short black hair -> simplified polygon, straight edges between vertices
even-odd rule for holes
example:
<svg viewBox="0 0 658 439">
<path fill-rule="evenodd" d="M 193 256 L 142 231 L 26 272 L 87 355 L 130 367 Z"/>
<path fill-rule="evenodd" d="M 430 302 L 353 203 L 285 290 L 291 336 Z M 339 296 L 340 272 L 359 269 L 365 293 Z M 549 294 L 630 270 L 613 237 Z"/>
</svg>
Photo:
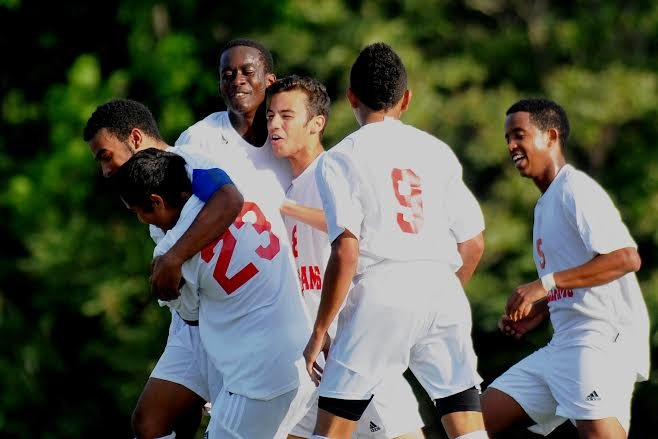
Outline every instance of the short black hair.
<svg viewBox="0 0 658 439">
<path fill-rule="evenodd" d="M 114 99 L 97 107 L 88 120 L 84 129 L 83 136 L 84 140 L 88 142 L 96 135 L 98 131 L 104 128 L 121 140 L 125 140 L 129 135 L 132 129 L 138 128 L 148 135 L 158 140 L 163 140 L 158 128 L 157 124 L 150 110 L 143 103 L 128 99 Z"/>
<path fill-rule="evenodd" d="M 273 83 L 268 89 L 268 97 L 270 98 L 274 95 L 279 93 L 296 90 L 302 91 L 306 95 L 307 99 L 306 107 L 308 113 L 309 119 L 316 116 L 321 115 L 328 119 L 331 101 L 325 86 L 319 81 L 311 77 L 295 75 L 291 75 L 280 79 Z"/>
<path fill-rule="evenodd" d="M 186 200 L 182 193 L 192 193 L 192 184 L 186 172 L 186 163 L 182 156 L 155 148 L 148 148 L 138 152 L 132 157 L 112 176 L 110 181 L 121 197 L 129 207 L 138 207 L 147 211 L 152 211 L 152 203 L 150 199 L 151 194 L 158 194 L 170 205 L 175 208 L 182 208 Z"/>
<path fill-rule="evenodd" d="M 566 112 L 563 107 L 555 102 L 545 98 L 527 98 L 518 101 L 507 110 L 506 115 L 518 112 L 525 112 L 529 113 L 531 122 L 541 130 L 545 131 L 551 128 L 557 128 L 559 132 L 559 138 L 561 147 L 566 148 L 570 130 L 570 126 Z"/>
<path fill-rule="evenodd" d="M 256 41 L 244 38 L 237 38 L 239 39 L 234 39 L 225 44 L 221 49 L 217 58 L 217 68 L 219 71 L 223 53 L 234 47 L 243 46 L 255 48 L 259 51 L 261 60 L 263 62 L 265 69 L 265 73 L 274 73 L 274 64 L 271 52 L 262 44 Z"/>
<path fill-rule="evenodd" d="M 407 89 L 407 72 L 401 59 L 389 45 L 379 42 L 365 47 L 360 53 L 351 68 L 350 77 L 350 87 L 352 91 L 360 101 L 374 111 L 386 110 L 398 103 Z"/>
</svg>

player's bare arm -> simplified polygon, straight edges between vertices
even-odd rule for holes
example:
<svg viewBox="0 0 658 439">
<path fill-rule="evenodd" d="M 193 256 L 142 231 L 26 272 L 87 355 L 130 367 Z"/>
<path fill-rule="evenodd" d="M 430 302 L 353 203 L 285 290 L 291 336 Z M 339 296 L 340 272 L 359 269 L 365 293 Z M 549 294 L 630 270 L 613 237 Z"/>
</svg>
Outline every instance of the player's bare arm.
<svg viewBox="0 0 658 439">
<path fill-rule="evenodd" d="M 483 254 L 485 245 L 483 233 L 482 232 L 472 238 L 457 244 L 457 249 L 461 257 L 463 264 L 456 274 L 462 285 L 465 286 L 472 277 L 480 261 Z"/>
<path fill-rule="evenodd" d="M 320 231 L 327 232 L 327 228 L 326 219 L 323 211 L 320 209 L 301 205 L 291 200 L 286 199 L 281 206 L 280 210 L 282 215 L 288 216 L 298 220 Z"/>
<path fill-rule="evenodd" d="M 572 289 L 598 286 L 615 280 L 630 272 L 637 272 L 641 265 L 641 259 L 636 249 L 631 247 L 619 249 L 607 254 L 599 254 L 584 264 L 564 271 L 553 273 L 554 288 Z M 527 316 L 533 304 L 544 299 L 548 293 L 540 279 L 516 288 L 513 294 L 509 298 L 506 309 L 506 315 L 515 321 Z"/>
<path fill-rule="evenodd" d="M 350 285 L 356 270 L 359 253 L 359 243 L 357 238 L 350 232 L 346 230 L 333 241 L 331 253 L 326 268 L 318 313 L 311 336 L 304 352 L 308 372 L 314 382 L 319 385 L 320 376 L 318 372 L 319 368 L 316 362 L 317 357 L 323 349 L 327 349 L 328 339 L 327 332 L 331 324 L 336 317 L 348 293 Z"/>
<path fill-rule="evenodd" d="M 154 294 L 162 300 L 170 300 L 178 297 L 181 278 L 181 270 L 182 264 L 204 248 L 217 238 L 225 233 L 229 226 L 233 223 L 243 206 L 243 198 L 234 184 L 226 184 L 212 195 L 189 228 L 169 251 L 152 262 L 151 287 Z"/>
</svg>

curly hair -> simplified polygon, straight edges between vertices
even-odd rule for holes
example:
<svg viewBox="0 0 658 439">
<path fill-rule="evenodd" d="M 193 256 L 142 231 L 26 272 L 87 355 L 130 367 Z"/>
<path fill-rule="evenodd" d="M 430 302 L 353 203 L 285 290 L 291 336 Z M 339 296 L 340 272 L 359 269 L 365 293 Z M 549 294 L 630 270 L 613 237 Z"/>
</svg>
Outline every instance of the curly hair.
<svg viewBox="0 0 658 439">
<path fill-rule="evenodd" d="M 361 51 L 351 68 L 350 77 L 350 88 L 360 101 L 374 111 L 387 110 L 399 102 L 407 88 L 407 72 L 401 59 L 391 47 L 384 43 L 379 42 L 369 45 Z"/>
<path fill-rule="evenodd" d="M 97 107 L 88 120 L 83 132 L 83 137 L 85 141 L 89 141 L 96 135 L 98 131 L 104 128 L 121 140 L 126 139 L 133 128 L 138 128 L 148 135 L 158 140 L 163 140 L 161 136 L 156 122 L 150 110 L 144 105 L 136 101 L 128 99 L 115 99 Z"/>
<path fill-rule="evenodd" d="M 254 48 L 258 50 L 260 54 L 260 58 L 265 68 L 265 73 L 274 73 L 274 64 L 272 54 L 265 46 L 258 42 L 250 39 L 238 38 L 240 39 L 234 39 L 225 44 L 221 49 L 217 58 L 217 69 L 220 70 L 221 60 L 221 55 L 228 50 L 234 47 L 243 46 Z"/>
<path fill-rule="evenodd" d="M 558 128 L 560 144 L 562 148 L 566 148 L 570 130 L 570 126 L 566 112 L 563 107 L 553 101 L 543 98 L 527 98 L 518 101 L 514 104 L 506 111 L 506 115 L 518 112 L 526 112 L 530 114 L 530 121 L 538 128 L 543 131 L 553 128 Z"/>
</svg>

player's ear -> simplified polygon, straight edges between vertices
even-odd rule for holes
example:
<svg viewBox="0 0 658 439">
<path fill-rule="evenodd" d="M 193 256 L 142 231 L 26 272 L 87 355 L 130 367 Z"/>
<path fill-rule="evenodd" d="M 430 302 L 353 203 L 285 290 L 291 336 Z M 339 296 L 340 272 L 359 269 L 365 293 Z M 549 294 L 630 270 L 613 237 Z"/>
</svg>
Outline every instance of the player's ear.
<svg viewBox="0 0 658 439">
<path fill-rule="evenodd" d="M 410 104 L 412 97 L 412 93 L 410 89 L 405 90 L 405 91 L 403 95 L 400 109 L 401 113 L 406 112 Z"/>
<path fill-rule="evenodd" d="M 358 98 L 350 87 L 349 87 L 346 94 L 352 108 L 357 108 L 359 104 L 359 100 Z"/>
<path fill-rule="evenodd" d="M 160 195 L 156 194 L 150 194 L 149 197 L 150 200 L 154 209 L 164 207 L 164 200 Z"/>
<path fill-rule="evenodd" d="M 551 146 L 559 144 L 559 133 L 557 129 L 555 128 L 549 128 L 547 131 L 548 140 L 549 142 L 549 146 Z"/>
<path fill-rule="evenodd" d="M 266 76 L 266 87 L 269 88 L 276 80 L 276 75 L 273 73 L 267 73 Z"/>
<path fill-rule="evenodd" d="M 139 149 L 142 143 L 143 139 L 143 134 L 139 128 L 133 128 L 130 133 L 128 139 L 130 144 L 132 144 L 135 150 Z"/>
<path fill-rule="evenodd" d="M 310 122 L 310 126 L 311 128 L 310 133 L 312 134 L 316 134 L 322 132 L 326 124 L 326 120 L 325 116 L 321 115 L 317 115 L 312 118 Z"/>
</svg>

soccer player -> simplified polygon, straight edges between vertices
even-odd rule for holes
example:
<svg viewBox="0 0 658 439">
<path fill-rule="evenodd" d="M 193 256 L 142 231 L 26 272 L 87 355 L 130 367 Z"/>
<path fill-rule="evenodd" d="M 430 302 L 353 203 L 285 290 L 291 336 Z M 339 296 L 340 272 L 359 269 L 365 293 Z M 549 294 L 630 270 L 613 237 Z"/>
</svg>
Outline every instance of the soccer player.
<svg viewBox="0 0 658 439">
<path fill-rule="evenodd" d="M 273 152 L 276 157 L 288 159 L 294 178 L 286 193 L 287 198 L 291 204 L 321 209 L 322 205 L 314 176 L 317 163 L 324 151 L 322 140 L 330 109 L 330 99 L 323 84 L 312 78 L 293 75 L 277 80 L 268 90 L 267 126 Z M 379 388 L 373 404 L 369 405 L 356 427 L 356 436 L 362 438 L 423 437 L 421 432 L 408 434 L 423 426 L 419 413 L 415 396 L 403 375 L 386 380 Z M 309 221 L 287 215 L 284 207 L 284 222 L 289 235 L 305 302 L 312 319 L 317 315 L 325 269 L 329 257 L 330 247 L 324 215 L 320 214 Z M 318 409 L 316 403 L 302 421 L 292 431 L 294 437 L 308 438 L 312 435 Z M 335 337 L 336 325 L 332 324 L 329 330 L 330 337 Z"/>
<path fill-rule="evenodd" d="M 184 263 L 180 298 L 168 303 L 187 320 L 198 320 L 202 343 L 212 361 L 223 377 L 223 387 L 212 403 L 221 407 L 220 413 L 213 413 L 208 429 L 209 438 L 229 438 L 278 439 L 286 437 L 287 433 L 305 413 L 315 393 L 315 388 L 305 371 L 302 351 L 310 330 L 310 321 L 306 315 L 285 241 L 278 239 L 286 233 L 277 206 L 268 207 L 247 200 L 236 221 L 222 237 Z M 147 149 L 136 154 L 117 172 L 113 179 L 125 204 L 143 221 L 161 228 L 166 234 L 157 244 L 154 255 L 161 254 L 174 244 L 195 217 L 203 204 L 192 192 L 192 184 L 186 172 L 184 159 L 178 155 L 155 149 Z M 248 188 L 244 189 L 245 199 L 251 199 Z"/>
<path fill-rule="evenodd" d="M 249 168 L 260 174 L 264 174 L 276 179 L 270 188 L 271 196 L 281 200 L 285 199 L 285 192 L 292 178 L 290 167 L 286 161 L 276 159 L 267 140 L 267 130 L 265 116 L 265 105 L 266 90 L 275 80 L 272 55 L 263 45 L 255 41 L 246 39 L 236 39 L 228 42 L 221 50 L 218 58 L 219 88 L 228 110 L 213 113 L 191 126 L 181 134 L 175 144 L 193 144 L 199 147 L 209 156 L 219 159 L 225 169 L 234 167 Z"/>
<path fill-rule="evenodd" d="M 630 420 L 630 404 L 634 383 L 648 378 L 649 369 L 648 314 L 635 274 L 641 263 L 634 241 L 610 198 L 603 188 L 586 174 L 567 164 L 564 154 L 569 134 L 569 124 L 565 109 L 549 99 L 523 99 L 507 109 L 504 130 L 510 157 L 520 174 L 532 180 L 542 193 L 534 209 L 533 254 L 539 279 L 517 287 L 508 300 L 505 315 L 498 324 L 504 332 L 519 337 L 536 327 L 549 314 L 554 332 L 549 344 L 519 362 L 492 383 L 481 397 L 487 429 L 494 434 L 515 425 L 535 423 L 531 430 L 546 435 L 568 418 L 575 423 L 581 438 L 626 438 Z"/>
<path fill-rule="evenodd" d="M 198 430 L 203 404 L 211 398 L 208 386 L 207 363 L 205 352 L 200 346 L 198 327 L 187 325 L 175 312 L 172 317 L 167 343 L 140 396 L 132 417 L 132 428 L 137 437 L 146 439 L 170 437 L 175 432 L 177 438 L 193 438 Z M 116 99 L 99 106 L 88 120 L 84 130 L 84 138 L 106 177 L 111 176 L 138 150 L 150 147 L 165 149 L 167 145 L 162 138 L 152 114 L 143 104 L 128 99 Z M 221 176 L 207 170 L 196 179 L 196 193 L 208 202 L 197 218 L 167 254 L 177 247 L 196 251 L 183 257 L 191 257 L 221 235 L 236 218 L 242 207 L 242 197 L 234 185 L 224 185 L 218 190 L 213 180 Z M 167 299 L 176 298 L 177 294 L 161 298 Z M 215 381 L 221 382 L 221 377 L 214 377 Z M 180 246 L 180 242 L 186 242 L 185 246 Z"/>
<path fill-rule="evenodd" d="M 472 346 L 470 307 L 460 281 L 467 282 L 482 254 L 483 217 L 477 202 L 463 182 L 461 166 L 451 149 L 437 138 L 399 121 L 411 100 L 405 68 L 399 56 L 386 44 L 376 43 L 363 49 L 352 66 L 347 96 L 361 128 L 346 138 L 319 159 L 316 178 L 326 216 L 331 253 L 326 270 L 319 309 L 312 334 L 304 353 L 309 374 L 317 381 L 320 377 L 316 362 L 318 355 L 328 344 L 327 331 L 347 298 L 320 382 L 319 411 L 313 438 L 347 439 L 385 376 L 399 376 L 408 366 L 436 404 L 437 412 L 450 438 L 486 438 L 480 407 L 478 387 L 481 379 L 476 370 L 477 359 Z"/>
</svg>

